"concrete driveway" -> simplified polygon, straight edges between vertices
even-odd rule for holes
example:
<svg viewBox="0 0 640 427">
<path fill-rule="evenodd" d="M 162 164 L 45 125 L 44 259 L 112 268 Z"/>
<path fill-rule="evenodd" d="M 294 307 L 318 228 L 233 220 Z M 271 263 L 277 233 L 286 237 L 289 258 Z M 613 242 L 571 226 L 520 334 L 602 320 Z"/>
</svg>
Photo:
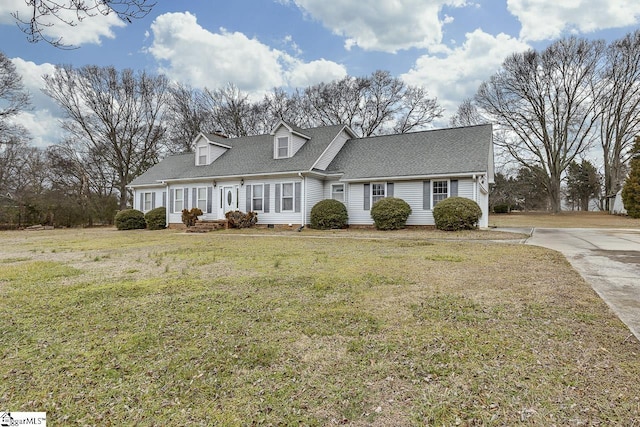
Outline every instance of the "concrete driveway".
<svg viewBox="0 0 640 427">
<path fill-rule="evenodd" d="M 511 231 L 530 233 L 530 237 L 526 240 L 526 244 L 540 246 L 556 250 L 564 254 L 571 264 L 629 328 L 640 341 L 640 230 L 616 229 L 600 229 L 536 228 L 527 230 L 513 229 Z"/>
</svg>

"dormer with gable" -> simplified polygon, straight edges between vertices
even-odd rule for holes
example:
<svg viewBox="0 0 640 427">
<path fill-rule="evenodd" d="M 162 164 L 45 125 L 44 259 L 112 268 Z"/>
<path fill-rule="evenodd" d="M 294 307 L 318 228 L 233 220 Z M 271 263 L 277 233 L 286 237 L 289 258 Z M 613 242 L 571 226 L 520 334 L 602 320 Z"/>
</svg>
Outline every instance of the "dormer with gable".
<svg viewBox="0 0 640 427">
<path fill-rule="evenodd" d="M 195 166 L 203 166 L 211 164 L 213 162 L 228 150 L 231 146 L 220 141 L 217 140 L 221 139 L 225 139 L 226 137 L 216 134 L 208 134 L 200 133 L 195 141 Z"/>
<path fill-rule="evenodd" d="M 287 123 L 281 120 L 273 129 L 270 134 L 273 136 L 273 153 L 274 159 L 283 159 L 293 157 L 300 148 L 311 138 L 305 134 L 303 130 Z"/>
</svg>

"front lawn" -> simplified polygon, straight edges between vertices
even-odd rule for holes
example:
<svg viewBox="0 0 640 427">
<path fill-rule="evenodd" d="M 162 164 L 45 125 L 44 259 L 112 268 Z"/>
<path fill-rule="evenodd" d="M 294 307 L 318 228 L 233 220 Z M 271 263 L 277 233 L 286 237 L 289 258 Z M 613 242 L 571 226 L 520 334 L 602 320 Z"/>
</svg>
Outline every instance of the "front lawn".
<svg viewBox="0 0 640 427">
<path fill-rule="evenodd" d="M 50 425 L 341 425 L 364 426 L 441 425 L 578 425 L 582 424 L 627 425 L 640 424 L 640 344 L 559 253 L 536 247 L 492 242 L 494 234 L 469 233 L 473 240 L 463 242 L 464 232 L 448 242 L 438 233 L 261 232 L 254 234 L 231 231 L 189 235 L 172 231 L 117 231 L 96 229 L 0 233 L 0 411 L 46 411 Z"/>
</svg>

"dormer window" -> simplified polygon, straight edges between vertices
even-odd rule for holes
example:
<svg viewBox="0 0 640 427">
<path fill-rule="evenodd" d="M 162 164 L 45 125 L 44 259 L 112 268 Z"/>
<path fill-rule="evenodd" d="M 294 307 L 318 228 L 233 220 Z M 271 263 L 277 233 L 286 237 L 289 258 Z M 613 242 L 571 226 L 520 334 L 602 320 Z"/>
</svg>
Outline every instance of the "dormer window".
<svg viewBox="0 0 640 427">
<path fill-rule="evenodd" d="M 207 148 L 209 147 L 203 146 L 199 147 L 198 148 L 198 165 L 206 165 L 207 163 Z"/>
<path fill-rule="evenodd" d="M 289 137 L 284 136 L 286 137 L 278 137 L 277 140 L 277 158 L 288 158 L 289 156 Z"/>
</svg>

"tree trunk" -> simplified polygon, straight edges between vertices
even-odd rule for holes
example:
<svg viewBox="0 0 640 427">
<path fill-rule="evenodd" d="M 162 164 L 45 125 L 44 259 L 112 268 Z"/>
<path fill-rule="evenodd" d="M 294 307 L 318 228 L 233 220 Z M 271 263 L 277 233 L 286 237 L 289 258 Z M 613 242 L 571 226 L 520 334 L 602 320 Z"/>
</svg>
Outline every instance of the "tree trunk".
<svg viewBox="0 0 640 427">
<path fill-rule="evenodd" d="M 552 176 L 549 180 L 548 193 L 549 191 L 549 197 L 551 205 L 551 209 L 553 213 L 559 213 L 561 210 L 561 184 L 560 179 L 553 177 Z"/>
</svg>

